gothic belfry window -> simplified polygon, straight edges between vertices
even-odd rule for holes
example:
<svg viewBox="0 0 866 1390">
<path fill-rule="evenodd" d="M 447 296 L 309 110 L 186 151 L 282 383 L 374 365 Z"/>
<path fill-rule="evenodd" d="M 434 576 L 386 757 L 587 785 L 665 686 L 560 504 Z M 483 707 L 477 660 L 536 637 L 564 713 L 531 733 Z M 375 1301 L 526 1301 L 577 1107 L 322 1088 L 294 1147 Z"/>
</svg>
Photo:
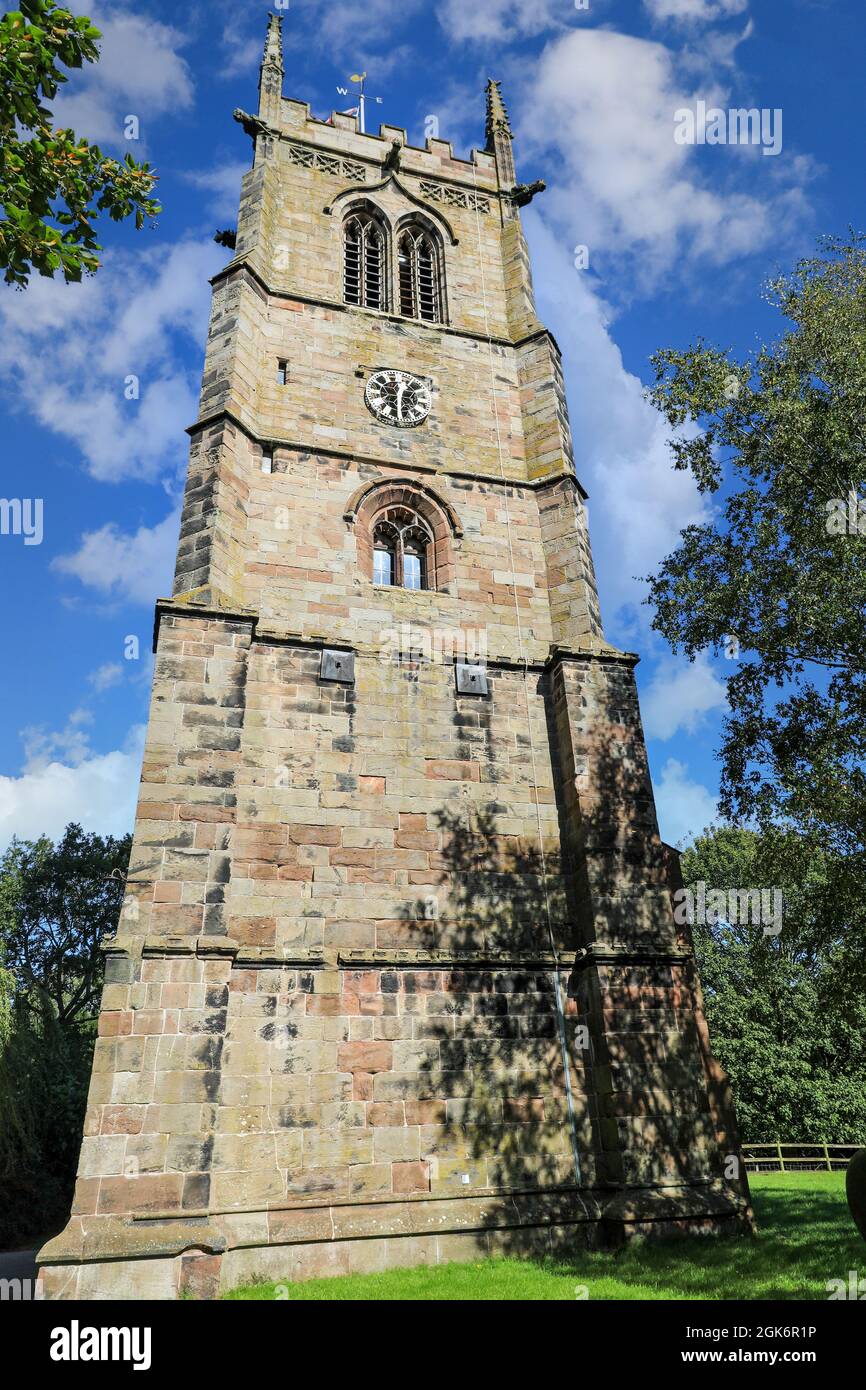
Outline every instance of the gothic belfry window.
<svg viewBox="0 0 866 1390">
<path fill-rule="evenodd" d="M 385 238 L 383 230 L 373 217 L 365 213 L 353 213 L 346 220 L 344 227 L 344 302 L 361 307 L 382 310 L 387 309 Z"/>
<path fill-rule="evenodd" d="M 441 297 L 439 249 L 431 235 L 422 228 L 413 225 L 404 229 L 399 237 L 398 248 L 398 269 L 400 312 L 404 316 L 432 322 L 441 322 Z"/>
</svg>

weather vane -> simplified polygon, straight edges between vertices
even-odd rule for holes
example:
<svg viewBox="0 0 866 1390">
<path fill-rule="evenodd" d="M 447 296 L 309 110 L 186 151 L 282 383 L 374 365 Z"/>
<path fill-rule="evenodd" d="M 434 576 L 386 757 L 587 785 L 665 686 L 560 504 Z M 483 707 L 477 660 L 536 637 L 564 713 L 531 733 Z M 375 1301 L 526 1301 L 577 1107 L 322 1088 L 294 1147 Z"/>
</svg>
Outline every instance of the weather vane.
<svg viewBox="0 0 866 1390">
<path fill-rule="evenodd" d="M 380 96 L 367 97 L 364 90 L 364 84 L 368 73 L 350 75 L 350 81 L 359 85 L 359 104 L 357 108 L 352 108 L 343 114 L 354 114 L 359 116 L 359 133 L 365 133 L 365 104 L 367 100 L 371 100 L 378 104 L 382 104 L 383 100 Z M 340 95 L 348 95 L 350 89 L 338 86 L 337 90 Z"/>
</svg>

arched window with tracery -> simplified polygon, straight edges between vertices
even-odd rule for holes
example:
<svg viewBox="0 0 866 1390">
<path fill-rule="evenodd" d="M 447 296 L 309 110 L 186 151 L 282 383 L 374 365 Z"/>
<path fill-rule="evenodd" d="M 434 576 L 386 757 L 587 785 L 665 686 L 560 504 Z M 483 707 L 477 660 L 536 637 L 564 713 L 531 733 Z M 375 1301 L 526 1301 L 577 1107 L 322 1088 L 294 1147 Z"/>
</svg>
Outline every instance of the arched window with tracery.
<svg viewBox="0 0 866 1390">
<path fill-rule="evenodd" d="M 432 581 L 435 569 L 434 548 L 434 536 L 425 521 L 411 509 L 403 506 L 389 508 L 378 517 L 373 528 L 373 579 L 375 584 L 390 585 L 412 590 L 425 590 L 436 586 Z"/>
<path fill-rule="evenodd" d="M 439 247 L 432 234 L 420 226 L 413 224 L 401 231 L 398 241 L 398 276 L 400 311 L 403 316 L 434 322 L 442 322 L 441 257 Z"/>
<path fill-rule="evenodd" d="M 387 308 L 387 265 L 385 233 L 379 222 L 369 213 L 357 210 L 347 217 L 344 224 L 344 302 L 370 309 L 383 310 Z"/>
<path fill-rule="evenodd" d="M 355 531 L 360 575 L 378 586 L 414 591 L 456 593 L 456 550 L 463 532 L 454 509 L 429 486 L 389 479 L 362 485 L 348 501 L 344 518 Z"/>
</svg>

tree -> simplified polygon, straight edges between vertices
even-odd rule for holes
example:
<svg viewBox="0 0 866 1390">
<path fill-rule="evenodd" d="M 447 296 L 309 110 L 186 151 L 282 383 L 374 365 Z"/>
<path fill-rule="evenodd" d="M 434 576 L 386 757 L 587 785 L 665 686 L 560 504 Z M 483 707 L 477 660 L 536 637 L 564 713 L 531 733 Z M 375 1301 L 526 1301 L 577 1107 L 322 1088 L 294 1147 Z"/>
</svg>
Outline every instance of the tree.
<svg viewBox="0 0 866 1390">
<path fill-rule="evenodd" d="M 742 1137 L 747 1142 L 862 1142 L 866 1136 L 866 991 L 849 977 L 840 944 L 826 944 L 824 897 L 828 875 L 826 857 L 791 830 L 759 832 L 726 826 L 706 830 L 682 856 L 683 881 L 694 888 L 703 882 L 707 889 L 779 888 L 784 896 L 784 923 L 779 936 L 765 936 L 759 924 L 695 921 L 693 932 L 713 1050 L 731 1078 Z"/>
<path fill-rule="evenodd" d="M 740 656 L 727 680 L 728 715 L 723 729 L 721 807 L 727 818 L 762 825 L 789 823 L 828 855 L 828 894 L 840 919 L 859 930 L 860 950 L 866 949 L 861 886 L 866 865 L 866 641 L 866 239 L 852 232 L 845 240 L 825 238 L 817 254 L 767 285 L 767 299 L 792 325 L 743 363 L 701 341 L 686 351 L 664 350 L 654 354 L 655 384 L 648 394 L 678 432 L 672 442 L 675 466 L 692 472 L 702 493 L 718 495 L 713 520 L 684 529 L 678 546 L 649 581 L 655 626 L 675 651 L 727 650 Z"/>
<path fill-rule="evenodd" d="M 654 355 L 655 383 L 649 395 L 677 432 L 672 442 L 675 466 L 692 472 L 702 493 L 716 496 L 713 520 L 683 530 L 678 547 L 649 582 L 655 625 L 676 652 L 725 651 L 740 658 L 727 679 L 728 715 L 723 729 L 721 805 L 726 816 L 758 828 L 707 831 L 683 857 L 684 877 L 716 887 L 782 887 L 786 921 L 780 938 L 766 938 L 752 926 L 696 924 L 695 937 L 714 1046 L 732 1078 L 745 1139 L 862 1140 L 866 1123 L 866 993 L 863 973 L 866 939 L 862 886 L 866 859 L 865 745 L 866 657 L 863 635 L 866 596 L 866 239 L 852 232 L 846 239 L 825 238 L 816 254 L 767 285 L 767 298 L 790 325 L 743 362 L 701 341 L 686 351 L 665 350 Z"/>
<path fill-rule="evenodd" d="M 17 991 L 30 1001 L 33 1012 L 40 1012 L 47 999 L 61 1027 L 80 1026 L 97 1015 L 102 978 L 99 943 L 115 930 L 122 904 L 131 840 L 85 834 L 79 825 L 70 824 L 56 847 L 46 836 L 31 842 L 14 840 L 0 862 L 0 942 L 4 946 L 6 967 L 15 979 Z"/>
<path fill-rule="evenodd" d="M 32 269 L 49 278 L 61 270 L 66 281 L 79 281 L 83 273 L 94 273 L 99 264 L 94 217 L 104 211 L 116 222 L 133 215 L 137 229 L 162 210 L 151 196 L 157 177 L 148 164 L 139 164 L 128 154 L 121 161 L 105 156 L 97 146 L 75 136 L 71 129 L 53 128 L 51 112 L 42 102 L 54 98 L 60 85 L 68 80 L 60 65 L 73 69 L 97 60 L 99 32 L 86 17 L 78 16 L 48 0 L 23 0 L 19 8 L 0 17 L 0 205 L 0 260 L 6 282 L 25 287 Z"/>
<path fill-rule="evenodd" d="M 0 862 L 0 1195 L 0 1244 L 37 1237 L 59 1227 L 68 1212 L 80 1144 L 102 979 L 100 941 L 115 930 L 121 907 L 131 840 L 89 835 L 71 824 L 56 847 L 46 836 L 34 842 L 13 841 Z"/>
</svg>

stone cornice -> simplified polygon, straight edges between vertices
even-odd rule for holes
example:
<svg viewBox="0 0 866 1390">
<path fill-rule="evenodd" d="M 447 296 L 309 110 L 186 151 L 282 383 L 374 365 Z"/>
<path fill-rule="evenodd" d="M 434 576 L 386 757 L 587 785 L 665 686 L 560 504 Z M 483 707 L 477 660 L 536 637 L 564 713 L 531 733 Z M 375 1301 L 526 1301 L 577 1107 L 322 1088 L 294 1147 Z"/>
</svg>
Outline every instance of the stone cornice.
<svg viewBox="0 0 866 1390">
<path fill-rule="evenodd" d="M 565 648 L 558 645 L 553 645 L 547 664 L 551 666 L 590 659 L 603 662 L 621 663 L 630 666 L 636 666 L 640 660 L 639 654 L 623 651 L 606 642 L 603 638 L 587 637 L 583 646 L 572 648 Z"/>
<path fill-rule="evenodd" d="M 563 953 L 548 951 L 525 951 L 486 949 L 482 947 L 470 952 L 441 949 L 364 949 L 340 950 L 338 958 L 340 966 L 362 968 L 448 968 L 461 969 L 479 965 L 496 968 L 535 969 L 547 970 L 571 968 L 574 958 L 574 948 Z"/>
<path fill-rule="evenodd" d="M 686 945 L 618 945 L 596 942 L 584 947 L 552 950 L 506 950 L 482 945 L 470 951 L 441 948 L 369 948 L 338 950 L 335 964 L 345 969 L 466 969 L 474 967 L 529 970 L 580 969 L 599 964 L 682 963 L 694 959 L 693 949 Z M 232 938 L 208 935 L 135 937 L 130 935 L 108 939 L 101 948 L 105 954 L 133 955 L 139 952 L 145 957 L 229 957 L 237 968 L 247 967 L 323 968 L 329 964 L 322 949 L 273 948 L 244 946 Z"/>
<path fill-rule="evenodd" d="M 161 618 L 167 614 L 248 623 L 251 628 L 251 639 L 262 643 L 299 647 L 319 651 L 326 648 L 350 652 L 359 657 L 380 656 L 380 646 L 351 643 L 327 633 L 310 634 L 270 626 L 268 620 L 262 620 L 257 610 L 237 606 L 225 607 L 209 602 L 200 603 L 181 596 L 158 598 L 155 607 L 153 646 L 155 652 Z M 554 645 L 544 659 L 528 660 L 508 655 L 488 655 L 483 663 L 489 670 L 514 671 L 530 671 L 541 674 L 565 663 L 590 661 L 619 663 L 632 667 L 640 661 L 638 654 L 623 652 L 598 638 L 587 638 L 585 647 L 566 649 Z M 444 659 L 430 664 L 446 666 L 451 663 Z"/>
<path fill-rule="evenodd" d="M 575 959 L 575 947 L 560 951 L 499 949 L 482 945 L 470 951 L 441 948 L 378 948 L 338 950 L 334 961 L 329 961 L 324 950 L 245 946 L 228 937 L 196 935 L 182 937 L 149 935 L 142 938 L 131 936 L 111 938 L 101 948 L 105 954 L 130 955 L 140 953 L 145 958 L 208 957 L 229 957 L 237 968 L 255 967 L 320 968 L 334 964 L 347 969 L 387 968 L 418 969 L 460 969 L 483 966 L 500 969 L 571 969 Z"/>
<path fill-rule="evenodd" d="M 580 1188 L 572 1182 L 546 1188 L 523 1185 L 479 1187 L 442 1192 L 381 1193 L 372 1193 L 348 1197 L 315 1195 L 311 1197 L 296 1196 L 291 1202 L 279 1202 L 269 1206 L 254 1206 L 244 1211 L 245 1216 L 259 1215 L 278 1218 L 284 1213 L 324 1213 L 330 1219 L 330 1213 L 355 1211 L 377 1213 L 366 1234 L 374 1238 L 382 1234 L 375 1228 L 382 1219 L 378 1214 L 389 1209 L 433 1207 L 437 1211 L 453 1210 L 459 1204 L 499 1201 L 502 1209 L 511 1219 L 501 1223 L 511 1226 L 514 1216 L 516 1203 L 526 1198 L 535 1210 L 535 1225 L 539 1203 L 551 1206 L 558 1225 L 566 1214 L 570 1222 L 580 1224 L 597 1220 L 601 1210 L 600 1203 L 608 1193 L 602 1185 L 598 1189 Z M 152 1231 L 155 1239 L 161 1223 L 168 1223 L 173 1231 L 178 1221 L 215 1220 L 237 1216 L 237 1207 L 219 1208 L 215 1206 L 188 1211 L 171 1210 L 132 1213 L 134 1228 L 142 1227 Z M 262 1236 L 234 1229 L 226 1239 L 227 1248 L 240 1249 L 263 1244 Z M 435 1223 L 436 1232 L 464 1229 L 462 1223 L 446 1224 L 439 1218 Z M 296 1242 L 289 1238 L 263 1242 L 273 1246 L 290 1246 Z M 579 1206 L 575 1209 L 573 1199 L 577 1193 L 582 1194 Z M 351 1235 L 356 1238 L 360 1233 L 354 1230 Z"/>
<path fill-rule="evenodd" d="M 245 254 L 234 258 L 208 281 L 212 286 L 236 272 L 245 272 L 265 294 L 274 299 L 283 299 L 319 308 L 348 313 L 359 313 L 405 326 L 407 318 L 389 312 L 362 308 L 336 300 L 310 296 L 297 292 L 271 286 Z M 516 349 L 545 336 L 552 342 L 560 358 L 562 353 L 552 331 L 543 325 L 519 338 L 503 337 L 445 324 L 411 320 L 413 325 L 428 332 L 436 332 Z"/>
<path fill-rule="evenodd" d="M 588 494 L 570 469 L 565 468 L 534 478 L 515 479 L 465 470 L 449 469 L 412 461 L 385 459 L 331 446 L 294 440 L 283 437 L 261 434 L 248 425 L 232 410 L 224 408 L 199 419 L 185 429 L 191 437 L 222 420 L 228 420 L 251 442 L 264 449 L 272 451 L 279 450 L 345 460 L 387 469 L 394 469 L 435 477 L 459 479 L 497 487 L 541 491 L 558 483 L 565 482 L 575 487 L 582 500 L 588 500 Z"/>
<path fill-rule="evenodd" d="M 578 950 L 574 962 L 574 970 L 580 970 L 595 965 L 668 964 L 680 964 L 694 960 L 694 952 L 691 948 L 683 946 L 616 946 L 598 942 Z"/>
</svg>

